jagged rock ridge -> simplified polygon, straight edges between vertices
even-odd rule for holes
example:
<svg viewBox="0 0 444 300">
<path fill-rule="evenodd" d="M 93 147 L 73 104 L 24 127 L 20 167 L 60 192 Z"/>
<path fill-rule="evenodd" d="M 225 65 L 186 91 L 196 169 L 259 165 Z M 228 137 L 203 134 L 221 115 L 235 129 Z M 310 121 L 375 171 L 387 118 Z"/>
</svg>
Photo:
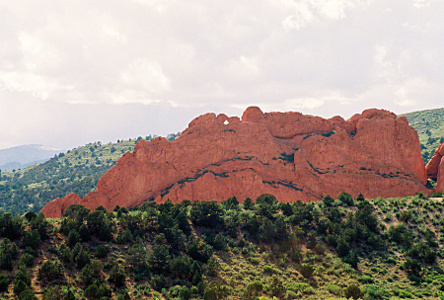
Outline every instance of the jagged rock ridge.
<svg viewBox="0 0 444 300">
<path fill-rule="evenodd" d="M 209 113 L 195 118 L 177 140 L 170 142 L 160 137 L 150 142 L 141 140 L 131 153 L 124 154 L 113 168 L 108 171 L 98 182 L 97 190 L 86 195 L 80 203 L 91 209 L 101 205 L 110 210 L 117 206 L 135 207 L 149 200 L 179 202 L 185 199 L 194 200 L 223 200 L 234 196 L 242 202 L 246 197 L 254 198 L 264 193 L 272 193 L 282 202 L 320 200 L 326 193 L 335 197 L 344 191 L 356 196 L 361 192 L 367 197 L 392 197 L 416 194 L 420 191 L 430 192 L 425 186 L 427 180 L 426 173 L 421 157 L 419 140 L 416 131 L 409 126 L 405 117 L 399 117 L 388 111 L 371 109 L 355 115 L 347 121 L 340 117 L 325 119 L 295 112 L 279 113 L 263 113 L 258 107 L 250 107 L 244 112 L 242 119 Z M 48 217 L 59 217 L 63 211 L 65 199 L 52 200 L 41 210 Z M 70 201 L 78 200 L 69 195 Z"/>
</svg>

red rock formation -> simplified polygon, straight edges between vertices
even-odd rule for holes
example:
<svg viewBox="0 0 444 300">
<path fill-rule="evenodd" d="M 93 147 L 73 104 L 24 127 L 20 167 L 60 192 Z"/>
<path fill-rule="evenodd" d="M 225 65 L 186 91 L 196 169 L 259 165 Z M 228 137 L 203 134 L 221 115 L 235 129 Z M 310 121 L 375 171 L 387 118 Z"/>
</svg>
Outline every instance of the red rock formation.
<svg viewBox="0 0 444 300">
<path fill-rule="evenodd" d="M 336 197 L 344 190 L 356 197 L 360 193 L 371 198 L 379 196 L 388 197 L 411 195 L 421 191 L 431 192 L 425 188 L 426 174 L 421 157 L 419 140 L 416 131 L 408 125 L 406 118 L 397 116 L 387 111 L 372 109 L 356 115 L 346 121 L 339 116 L 328 120 L 295 112 L 264 114 L 258 107 L 250 107 L 244 112 L 242 119 L 209 113 L 194 119 L 179 138 L 171 143 L 161 137 L 149 142 L 142 140 L 136 145 L 133 153 L 126 153 L 98 182 L 97 190 L 85 196 L 80 203 L 91 209 L 101 205 L 110 210 L 117 206 L 135 207 L 149 200 L 179 202 L 185 199 L 194 200 L 223 200 L 233 196 L 242 201 L 247 197 L 254 199 L 264 193 L 272 193 L 282 202 L 320 200 L 326 193 Z M 60 200 L 48 203 L 43 210 L 48 217 L 59 217 L 66 207 L 59 204 Z"/>
<path fill-rule="evenodd" d="M 57 198 L 53 200 L 46 204 L 44 208 L 40 211 L 47 217 L 53 218 L 57 217 L 60 217 L 67 208 L 71 205 L 76 204 L 80 204 L 82 200 L 79 196 L 73 193 L 70 193 L 62 199 L 61 198 Z"/>
<path fill-rule="evenodd" d="M 444 192 L 444 143 L 439 146 L 426 166 L 426 170 L 428 178 L 430 178 L 437 181 L 436 182 L 435 191 L 442 192 Z"/>
</svg>

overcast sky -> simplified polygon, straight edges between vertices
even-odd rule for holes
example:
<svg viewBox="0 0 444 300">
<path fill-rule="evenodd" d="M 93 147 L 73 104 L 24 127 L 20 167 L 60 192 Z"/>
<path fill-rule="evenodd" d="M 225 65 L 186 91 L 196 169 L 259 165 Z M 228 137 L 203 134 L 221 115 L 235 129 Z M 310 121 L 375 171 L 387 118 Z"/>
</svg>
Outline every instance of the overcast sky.
<svg viewBox="0 0 444 300">
<path fill-rule="evenodd" d="M 443 107 L 444 83 L 444 1 L 422 0 L 267 0 L 208 1 L 204 0 L 32 0 L 0 0 L 0 148 L 36 143 L 67 149 L 97 141 L 107 142 L 153 134 L 163 135 L 183 130 L 194 117 L 206 112 L 214 112 L 240 116 L 246 107 L 257 104 L 264 111 L 296 111 L 326 117 L 340 115 L 346 118 L 369 107 L 384 108 L 399 114 L 412 111 Z"/>
</svg>

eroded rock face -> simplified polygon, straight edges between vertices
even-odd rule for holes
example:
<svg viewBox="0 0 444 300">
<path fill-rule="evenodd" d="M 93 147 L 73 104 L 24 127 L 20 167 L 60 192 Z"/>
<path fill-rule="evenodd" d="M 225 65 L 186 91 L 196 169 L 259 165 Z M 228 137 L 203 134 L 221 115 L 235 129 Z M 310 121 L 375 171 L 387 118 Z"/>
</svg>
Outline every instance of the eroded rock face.
<svg viewBox="0 0 444 300">
<path fill-rule="evenodd" d="M 56 218 L 60 217 L 63 213 L 70 205 L 77 204 L 81 204 L 82 200 L 79 196 L 73 193 L 70 193 L 62 199 L 61 198 L 57 198 L 53 200 L 46 204 L 44 208 L 40 211 L 47 217 L 52 218 Z"/>
<path fill-rule="evenodd" d="M 426 170 L 428 178 L 430 178 L 437 181 L 436 182 L 435 191 L 442 192 L 444 192 L 444 143 L 439 146 L 426 166 Z"/>
<path fill-rule="evenodd" d="M 150 200 L 180 202 L 185 199 L 192 200 L 216 200 L 221 201 L 234 196 L 241 202 L 248 197 L 254 199 L 264 193 L 274 194 L 281 202 L 320 200 L 326 193 L 336 198 L 343 190 L 355 197 L 360 193 L 370 198 L 379 197 L 392 197 L 416 194 L 420 191 L 431 192 L 425 188 L 427 177 L 421 157 L 419 140 L 416 131 L 408 125 L 406 118 L 397 116 L 387 111 L 372 109 L 356 115 L 346 121 L 340 117 L 325 119 L 294 112 L 280 113 L 263 113 L 258 107 L 250 107 L 244 112 L 242 119 L 209 113 L 194 119 L 177 140 L 170 142 L 160 137 L 150 142 L 141 140 L 134 149 L 133 153 L 126 153 L 98 182 L 97 190 L 86 195 L 80 203 L 91 209 L 101 205 L 111 211 L 116 205 L 132 208 Z M 44 209 L 46 217 L 59 217 L 67 206 L 61 205 L 55 200 L 47 204 Z"/>
</svg>

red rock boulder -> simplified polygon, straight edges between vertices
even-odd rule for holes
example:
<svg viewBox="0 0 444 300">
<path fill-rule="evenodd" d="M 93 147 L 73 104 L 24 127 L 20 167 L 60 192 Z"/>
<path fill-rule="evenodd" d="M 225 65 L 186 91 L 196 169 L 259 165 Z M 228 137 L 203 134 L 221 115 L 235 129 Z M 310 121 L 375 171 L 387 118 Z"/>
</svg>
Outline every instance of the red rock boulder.
<svg viewBox="0 0 444 300">
<path fill-rule="evenodd" d="M 425 186 L 427 178 L 421 157 L 419 140 L 416 131 L 408 125 L 407 119 L 384 110 L 371 109 L 355 115 L 346 121 L 340 117 L 325 119 L 294 112 L 280 113 L 263 113 L 258 107 L 250 107 L 244 112 L 242 119 L 209 113 L 194 119 L 179 138 L 171 142 L 159 137 L 151 142 L 141 140 L 131 153 L 124 154 L 112 168 L 100 179 L 96 190 L 85 196 L 80 203 L 91 209 L 101 205 L 111 211 L 116 205 L 132 208 L 152 199 L 161 203 L 169 199 L 175 203 L 185 200 L 214 200 L 221 201 L 234 196 L 241 202 L 248 197 L 254 199 L 264 193 L 274 194 L 281 202 L 320 200 L 326 194 L 336 197 L 344 191 L 356 196 L 362 192 L 367 198 L 413 195 L 420 191 L 430 192 Z M 50 217 L 59 217 L 66 207 L 59 204 L 60 200 L 49 202 L 43 210 Z"/>
<path fill-rule="evenodd" d="M 45 217 L 52 218 L 56 218 L 60 217 L 63 213 L 70 205 L 77 204 L 81 204 L 82 200 L 79 196 L 74 193 L 70 193 L 62 199 L 61 198 L 57 198 L 47 203 L 41 211 L 45 216 Z"/>
<path fill-rule="evenodd" d="M 436 182 L 435 191 L 442 192 L 444 192 L 444 143 L 439 146 L 426 166 L 426 170 L 428 178 L 430 178 L 437 181 Z"/>
</svg>

